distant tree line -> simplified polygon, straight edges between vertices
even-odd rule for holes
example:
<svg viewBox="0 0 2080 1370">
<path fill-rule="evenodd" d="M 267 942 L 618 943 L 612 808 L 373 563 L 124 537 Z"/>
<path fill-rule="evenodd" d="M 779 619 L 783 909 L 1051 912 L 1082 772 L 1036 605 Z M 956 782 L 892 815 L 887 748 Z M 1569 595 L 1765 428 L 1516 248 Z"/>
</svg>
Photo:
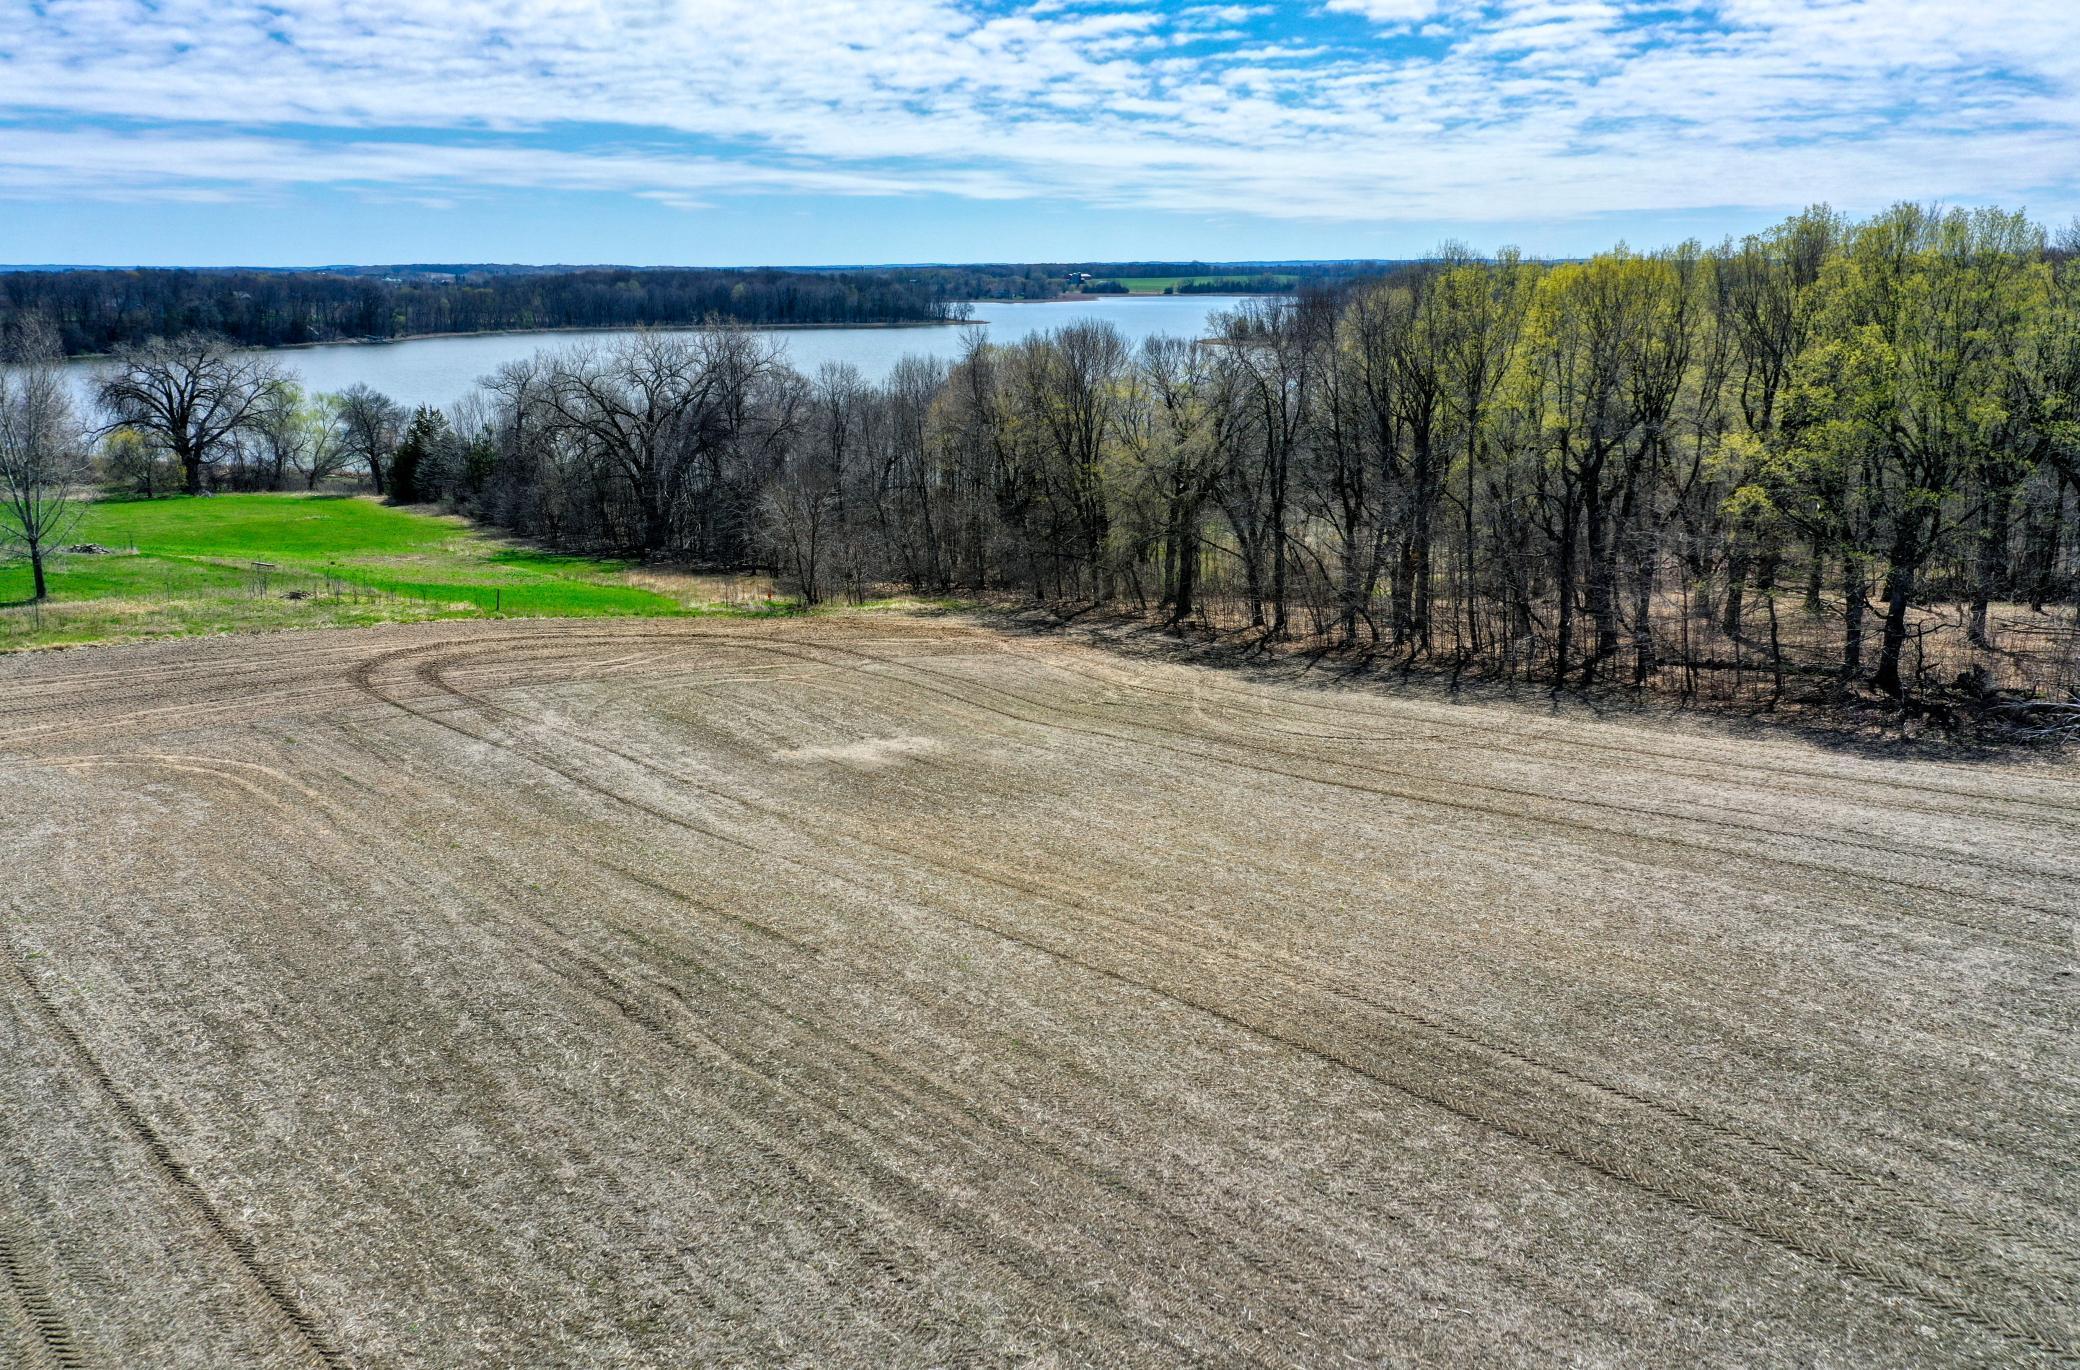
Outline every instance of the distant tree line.
<svg viewBox="0 0 2080 1370">
<path fill-rule="evenodd" d="M 391 279 L 331 273 L 135 270 L 0 273 L 0 330 L 30 315 L 46 321 L 66 354 L 104 353 L 152 339 L 204 333 L 250 347 L 485 331 L 698 324 L 711 318 L 759 326 L 940 322 L 965 316 L 966 301 L 980 296 L 981 277 L 952 270 L 878 273 L 623 269 L 527 275 L 485 273 L 452 278 L 424 274 Z"/>
<path fill-rule="evenodd" d="M 387 278 L 366 267 L 320 271 L 147 269 L 0 272 L 0 333 L 31 317 L 50 330 L 65 355 L 101 354 L 154 339 L 201 333 L 251 347 L 493 331 L 698 325 L 710 319 L 759 326 L 931 323 L 963 319 L 974 300 L 1055 298 L 1080 286 L 1072 265 L 1025 264 L 841 270 L 548 269 L 399 267 Z M 1367 270 L 1362 263 L 1287 267 L 1274 287 L 1348 279 Z M 1207 273 L 1204 263 L 1133 263 L 1109 267 L 1109 275 Z"/>
<path fill-rule="evenodd" d="M 1049 265 L 1039 268 L 1053 275 L 1081 274 L 1100 279 L 1183 278 L 1232 281 L 1272 278 L 1285 285 L 1296 281 L 1317 287 L 1385 276 L 1414 262 L 1395 259 L 1373 259 L 1306 262 L 1234 261 L 1227 262 L 1181 261 L 1090 262 Z M 983 267 L 975 270 L 990 271 L 1002 269 Z"/>
<path fill-rule="evenodd" d="M 114 436 L 185 482 L 270 486 L 356 471 L 396 499 L 433 499 L 554 545 L 778 569 L 812 602 L 896 583 L 929 592 L 998 591 L 1134 610 L 1187 631 L 1210 627 L 1541 683 L 1784 693 L 1790 683 L 1916 698 L 1935 685 L 2073 694 L 2080 676 L 2080 225 L 2056 239 L 2019 214 L 1901 206 L 1859 223 L 1819 207 L 1743 240 L 1547 265 L 1451 251 L 1386 275 L 1253 300 L 1215 318 L 1209 336 L 1129 345 L 1109 326 L 1084 322 L 1003 344 L 973 334 L 954 363 L 908 358 L 877 382 L 839 364 L 805 377 L 756 334 L 722 326 L 545 352 L 505 368 L 449 412 L 408 415 L 371 391 L 311 401 L 279 373 L 213 373 L 205 339 L 134 350 L 102 388 Z M 231 391 L 180 437 L 153 371 L 181 380 L 173 393 Z"/>
<path fill-rule="evenodd" d="M 1255 275 L 1216 277 L 1180 281 L 1166 292 L 1180 294 L 1278 293 L 1294 291 L 1299 287 L 1299 278 L 1282 273 L 1278 274 L 1259 273 Z"/>
<path fill-rule="evenodd" d="M 1163 295 L 1199 295 L 1292 293 L 1301 288 L 1301 278 L 1292 275 L 1261 273 L 1247 276 L 1223 276 L 1180 279 L 1162 289 Z M 1116 279 L 1096 279 L 1083 283 L 1081 289 L 1084 293 L 1096 295 L 1122 295 L 1131 293 L 1128 286 Z M 1318 287 L 1328 282 L 1324 278 L 1311 283 Z"/>
</svg>

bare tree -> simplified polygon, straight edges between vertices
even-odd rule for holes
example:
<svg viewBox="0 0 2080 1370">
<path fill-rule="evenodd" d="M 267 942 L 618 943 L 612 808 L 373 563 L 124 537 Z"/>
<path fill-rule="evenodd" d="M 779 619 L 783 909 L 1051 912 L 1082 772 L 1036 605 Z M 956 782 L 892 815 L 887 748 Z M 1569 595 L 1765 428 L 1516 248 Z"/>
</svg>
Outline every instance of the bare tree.
<svg viewBox="0 0 2080 1370">
<path fill-rule="evenodd" d="M 1069 553 L 1090 596 L 1101 601 L 1112 597 L 1112 578 L 1107 554 L 1111 535 L 1111 511 L 1105 496 L 1106 465 L 1120 433 L 1125 379 L 1133 358 L 1124 338 L 1107 322 L 1067 325 L 1029 343 L 1020 372 L 1024 410 L 1036 420 L 1042 486 L 1057 509 L 1062 550 Z"/>
<path fill-rule="evenodd" d="M 868 387 L 858 367 L 845 362 L 825 362 L 815 375 L 811 397 L 814 419 L 808 426 L 808 435 L 832 487 L 841 492 L 857 448 L 860 414 Z"/>
<path fill-rule="evenodd" d="M 1304 439 L 1322 338 L 1323 310 L 1319 301 L 1249 301 L 1216 321 L 1221 359 L 1238 406 L 1248 418 L 1239 426 L 1230 455 L 1230 468 L 1220 484 L 1221 507 L 1236 538 L 1247 583 L 1252 627 L 1264 629 L 1273 640 L 1286 635 L 1293 530 L 1289 518 L 1294 458 Z"/>
<path fill-rule="evenodd" d="M 1221 373 L 1201 344 L 1178 338 L 1149 339 L 1141 352 L 1142 400 L 1126 430 L 1136 471 L 1160 507 L 1160 599 L 1174 624 L 1190 618 L 1196 606 L 1205 521 L 1227 446 L 1225 424 L 1232 423 L 1237 409 L 1217 391 Z"/>
<path fill-rule="evenodd" d="M 358 461 L 366 467 L 375 492 L 379 496 L 386 493 L 389 463 L 401 439 L 405 418 L 404 410 L 393 400 L 363 383 L 356 383 L 334 397 L 338 442 L 347 462 Z"/>
<path fill-rule="evenodd" d="M 192 332 L 172 340 L 156 339 L 118 354 L 115 366 L 98 384 L 98 399 L 113 421 L 109 427 L 128 427 L 162 443 L 182 466 L 187 494 L 201 492 L 204 473 L 227 442 L 254 425 L 271 385 L 283 377 L 274 363 L 261 356 L 237 351 L 224 339 Z"/>
<path fill-rule="evenodd" d="M 726 521 L 717 505 L 730 497 L 726 469 L 731 459 L 775 436 L 761 422 L 754 400 L 782 368 L 778 350 L 741 330 L 717 326 L 686 336 L 643 332 L 609 349 L 574 351 L 554 360 L 539 390 L 554 431 L 623 481 L 640 517 L 642 546 L 655 554 L 671 546 L 676 518 L 690 505 L 699 529 L 697 552 L 709 557 L 727 553 Z"/>
<path fill-rule="evenodd" d="M 818 473 L 803 473 L 794 479 L 775 479 L 762 498 L 762 532 L 779 570 L 796 584 L 806 605 L 814 606 L 824 601 L 827 570 L 836 538 L 839 503 L 835 489 Z"/>
<path fill-rule="evenodd" d="M 84 442 L 59 365 L 56 333 L 39 319 L 19 326 L 8 340 L 4 367 L 0 365 L 0 541 L 24 547 L 32 567 L 34 600 L 47 598 L 46 561 L 50 551 L 77 519 L 74 491 L 86 475 Z"/>
</svg>

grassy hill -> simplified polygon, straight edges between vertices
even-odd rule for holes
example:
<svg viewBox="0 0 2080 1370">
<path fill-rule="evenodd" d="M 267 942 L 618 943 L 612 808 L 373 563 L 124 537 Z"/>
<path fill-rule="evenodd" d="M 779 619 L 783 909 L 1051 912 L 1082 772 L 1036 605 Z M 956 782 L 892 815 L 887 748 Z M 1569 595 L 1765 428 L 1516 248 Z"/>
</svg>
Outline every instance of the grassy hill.
<svg viewBox="0 0 2080 1370">
<path fill-rule="evenodd" d="M 134 638 L 475 616 L 572 617 L 742 611 L 779 603 L 740 582 L 654 571 L 623 561 L 555 555 L 488 535 L 462 519 L 383 505 L 366 498 L 259 494 L 92 502 L 69 541 L 108 550 L 61 555 L 50 567 L 51 598 L 40 606 L 30 604 L 30 570 L 25 560 L 0 560 L 0 650 Z"/>
</svg>

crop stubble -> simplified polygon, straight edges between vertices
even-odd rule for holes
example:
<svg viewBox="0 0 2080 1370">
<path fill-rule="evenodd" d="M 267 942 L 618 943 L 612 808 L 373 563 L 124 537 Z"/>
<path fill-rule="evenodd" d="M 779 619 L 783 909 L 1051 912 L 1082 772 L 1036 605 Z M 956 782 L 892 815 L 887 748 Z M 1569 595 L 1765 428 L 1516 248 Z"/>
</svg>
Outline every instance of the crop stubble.
<svg viewBox="0 0 2080 1370">
<path fill-rule="evenodd" d="M 0 956 L 0 1354 L 32 1364 L 1075 1363 L 1608 1362 L 1957 1364 L 2071 1360 L 2078 1341 L 2074 928 L 2080 788 L 2070 767 L 1872 760 L 1795 742 L 1247 679 L 1000 634 L 962 620 L 871 615 L 781 624 L 459 624 L 133 646 L 0 662 L 0 811 L 17 863 Z"/>
</svg>

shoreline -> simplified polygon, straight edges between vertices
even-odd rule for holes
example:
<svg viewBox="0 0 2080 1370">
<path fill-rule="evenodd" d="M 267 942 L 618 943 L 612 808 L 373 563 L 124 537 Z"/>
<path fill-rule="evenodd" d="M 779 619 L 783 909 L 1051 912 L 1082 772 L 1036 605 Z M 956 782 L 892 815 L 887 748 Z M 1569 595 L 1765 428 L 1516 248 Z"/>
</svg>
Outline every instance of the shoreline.
<svg viewBox="0 0 2080 1370">
<path fill-rule="evenodd" d="M 266 353 L 349 346 L 378 347 L 402 343 L 456 339 L 592 333 L 618 333 L 644 329 L 659 331 L 694 331 L 710 326 L 703 323 L 672 323 L 668 324 L 578 325 L 413 333 L 380 338 L 360 337 L 268 344 L 239 344 L 236 351 Z M 969 319 L 796 323 L 748 323 L 724 320 L 721 325 L 761 332 L 958 328 L 991 322 L 980 314 Z M 1000 299 L 972 302 L 979 308 L 987 305 L 1030 306 L 1087 303 L 1115 300 L 1154 300 L 1191 298 L 1150 293 L 1124 294 L 1076 292 L 1042 299 Z M 70 353 L 60 359 L 60 364 L 101 362 L 113 359 L 117 353 Z M 1274 295 L 1282 292 L 1224 292 L 1235 295 Z"/>
<path fill-rule="evenodd" d="M 676 323 L 668 324 L 575 325 L 402 334 L 384 338 L 358 337 L 266 344 L 237 344 L 235 350 L 242 352 L 272 352 L 348 346 L 381 346 L 400 343 L 459 338 L 474 338 L 571 333 L 614 333 L 648 329 L 659 331 L 694 331 L 711 326 L 704 323 Z M 937 320 L 758 324 L 723 321 L 724 327 L 741 327 L 754 331 L 893 329 L 957 327 L 981 321 L 971 320 Z M 117 355 L 109 352 L 93 353 L 80 352 L 65 355 L 60 362 L 108 360 Z"/>
</svg>

